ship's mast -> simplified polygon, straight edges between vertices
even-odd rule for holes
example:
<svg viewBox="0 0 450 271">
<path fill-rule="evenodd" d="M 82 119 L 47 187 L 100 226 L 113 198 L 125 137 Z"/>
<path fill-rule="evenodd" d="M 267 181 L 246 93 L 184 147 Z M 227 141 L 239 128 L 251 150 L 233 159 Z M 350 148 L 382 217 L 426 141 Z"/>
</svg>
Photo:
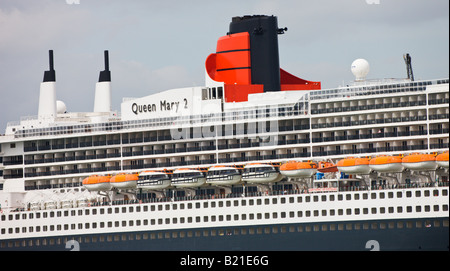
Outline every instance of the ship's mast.
<svg viewBox="0 0 450 271">
<path fill-rule="evenodd" d="M 414 77 L 412 67 L 411 60 L 411 58 L 408 52 L 407 54 L 403 55 L 404 60 L 406 65 L 407 73 L 407 78 L 411 80 L 412 81 L 414 81 Z"/>
</svg>

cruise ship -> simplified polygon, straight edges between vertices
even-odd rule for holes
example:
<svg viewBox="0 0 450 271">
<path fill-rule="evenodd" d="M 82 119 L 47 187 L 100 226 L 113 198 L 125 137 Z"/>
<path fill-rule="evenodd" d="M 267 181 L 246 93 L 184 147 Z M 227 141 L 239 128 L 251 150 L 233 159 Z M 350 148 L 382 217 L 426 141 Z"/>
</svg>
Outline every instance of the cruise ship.
<svg viewBox="0 0 450 271">
<path fill-rule="evenodd" d="M 139 98 L 124 98 L 119 112 L 112 110 L 111 72 L 109 68 L 109 51 L 104 51 L 105 65 L 96 84 L 92 112 L 70 112 L 63 101 L 57 100 L 56 76 L 53 51 L 49 52 L 49 66 L 40 85 L 39 107 L 36 117 L 22 117 L 20 121 L 8 123 L 4 134 L 0 136 L 0 250 L 170 250 L 180 251 L 367 250 L 449 250 L 449 79 L 414 80 L 410 55 L 404 55 L 408 78 L 367 79 L 370 64 L 360 57 L 350 65 L 356 80 L 347 85 L 323 90 L 320 82 L 302 79 L 280 68 L 277 36 L 286 32 L 288 28 L 278 28 L 277 16 L 247 15 L 232 18 L 228 33 L 218 39 L 216 49 L 205 60 L 205 86 L 173 89 Z"/>
</svg>

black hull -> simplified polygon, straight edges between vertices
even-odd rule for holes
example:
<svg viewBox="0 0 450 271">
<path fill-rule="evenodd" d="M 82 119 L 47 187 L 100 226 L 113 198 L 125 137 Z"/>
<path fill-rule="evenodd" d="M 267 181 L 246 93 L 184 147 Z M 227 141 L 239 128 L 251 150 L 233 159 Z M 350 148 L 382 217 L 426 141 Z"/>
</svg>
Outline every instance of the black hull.
<svg viewBox="0 0 450 271">
<path fill-rule="evenodd" d="M 418 250 L 449 251 L 449 237 L 448 218 L 434 218 L 432 219 L 382 220 L 372 221 L 357 221 L 271 225 L 245 226 L 156 231 L 112 233 L 104 234 L 51 237 L 0 241 L 0 250 L 69 250 L 73 249 L 82 251 L 97 250 L 122 250 L 187 251 L 367 251 L 371 250 L 390 251 L 409 251 Z"/>
</svg>

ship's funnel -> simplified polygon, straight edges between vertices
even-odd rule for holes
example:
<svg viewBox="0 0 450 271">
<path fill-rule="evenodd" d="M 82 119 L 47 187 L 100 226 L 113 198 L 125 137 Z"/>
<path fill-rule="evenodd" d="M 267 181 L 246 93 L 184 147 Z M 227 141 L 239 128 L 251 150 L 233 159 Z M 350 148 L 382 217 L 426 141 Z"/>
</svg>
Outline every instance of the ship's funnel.
<svg viewBox="0 0 450 271">
<path fill-rule="evenodd" d="M 259 15 L 247 16 L 233 17 L 227 35 L 219 38 L 217 42 L 216 52 L 209 55 L 205 62 L 206 80 L 207 84 L 215 84 L 214 82 L 224 82 L 224 101 L 228 103 L 233 102 L 243 102 L 248 101 L 249 95 L 259 93 L 275 91 L 305 90 L 320 89 L 321 85 L 320 82 L 310 81 L 297 77 L 280 68 L 278 48 L 278 35 L 284 33 L 288 28 L 278 28 L 277 17 L 273 16 Z"/>
<path fill-rule="evenodd" d="M 280 91 L 280 69 L 278 43 L 278 34 L 283 34 L 287 28 L 281 29 L 278 28 L 277 17 L 273 16 L 259 15 L 249 16 L 233 17 L 229 27 L 229 34 L 241 33 L 246 32 L 249 34 L 250 48 L 251 72 L 251 78 L 252 84 L 260 84 L 264 85 L 264 91 Z"/>
<path fill-rule="evenodd" d="M 44 76 L 43 81 L 40 86 L 39 106 L 38 111 L 38 115 L 40 119 L 47 118 L 52 118 L 56 117 L 56 91 L 55 87 L 56 79 L 55 72 L 53 64 L 53 50 L 49 50 L 49 70 L 44 72 Z"/>
<path fill-rule="evenodd" d="M 111 112 L 111 74 L 109 68 L 109 57 L 108 52 L 106 49 L 104 52 L 105 70 L 100 72 L 99 80 L 96 84 L 95 92 L 94 105 L 94 112 Z"/>
</svg>

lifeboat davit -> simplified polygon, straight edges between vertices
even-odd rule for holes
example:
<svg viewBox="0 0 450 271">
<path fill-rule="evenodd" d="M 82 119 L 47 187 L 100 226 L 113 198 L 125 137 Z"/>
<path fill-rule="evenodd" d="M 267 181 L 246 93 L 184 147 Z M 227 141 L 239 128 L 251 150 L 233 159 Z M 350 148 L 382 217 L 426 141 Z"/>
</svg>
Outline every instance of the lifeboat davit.
<svg viewBox="0 0 450 271">
<path fill-rule="evenodd" d="M 174 186 L 180 188 L 193 187 L 197 187 L 201 186 L 206 183 L 206 178 L 202 170 L 198 169 L 181 168 L 174 171 L 172 176 L 171 183 Z"/>
<path fill-rule="evenodd" d="M 430 154 L 412 154 L 407 156 L 403 157 L 402 162 L 403 166 L 411 170 L 421 170 L 425 171 L 432 170 L 436 170 L 436 169 L 438 165 L 436 162 L 436 158 L 434 155 Z"/>
<path fill-rule="evenodd" d="M 133 189 L 137 187 L 138 175 L 139 174 L 131 173 L 124 174 L 126 173 L 121 173 L 114 176 L 110 179 L 111 186 L 112 186 L 119 189 Z"/>
<path fill-rule="evenodd" d="M 318 167 L 316 163 L 312 162 L 306 162 L 290 161 L 280 166 L 280 173 L 285 176 L 290 177 L 310 177 L 314 175 L 317 171 Z"/>
<path fill-rule="evenodd" d="M 449 151 L 447 151 L 443 153 L 436 156 L 436 162 L 438 166 L 445 168 L 449 168 Z"/>
<path fill-rule="evenodd" d="M 140 188 L 146 190 L 159 190 L 167 188 L 171 185 L 171 179 L 169 173 L 170 172 L 160 171 L 145 171 L 140 173 L 138 179 L 137 184 L 137 188 Z"/>
<path fill-rule="evenodd" d="M 341 172 L 353 174 L 369 174 L 371 170 L 369 166 L 369 158 L 359 158 L 349 157 L 338 161 L 337 166 L 338 170 Z"/>
<path fill-rule="evenodd" d="M 111 189 L 111 187 L 110 180 L 111 176 L 105 176 L 93 175 L 83 179 L 82 184 L 88 191 L 106 191 Z"/>
<path fill-rule="evenodd" d="M 232 185 L 241 182 L 242 178 L 240 171 L 235 167 L 233 166 L 213 166 L 208 169 L 206 180 L 206 183 L 209 183 L 215 185 Z"/>
<path fill-rule="evenodd" d="M 245 166 L 244 171 L 242 175 L 242 180 L 251 183 L 265 183 L 276 182 L 282 179 L 282 175 L 278 172 L 274 166 L 270 164 L 253 163 Z"/>
<path fill-rule="evenodd" d="M 379 172 L 388 173 L 392 173 L 399 172 L 403 171 L 404 167 L 402 163 L 402 158 L 399 156 L 380 156 L 370 159 L 369 163 L 369 167 L 373 170 Z"/>
</svg>

